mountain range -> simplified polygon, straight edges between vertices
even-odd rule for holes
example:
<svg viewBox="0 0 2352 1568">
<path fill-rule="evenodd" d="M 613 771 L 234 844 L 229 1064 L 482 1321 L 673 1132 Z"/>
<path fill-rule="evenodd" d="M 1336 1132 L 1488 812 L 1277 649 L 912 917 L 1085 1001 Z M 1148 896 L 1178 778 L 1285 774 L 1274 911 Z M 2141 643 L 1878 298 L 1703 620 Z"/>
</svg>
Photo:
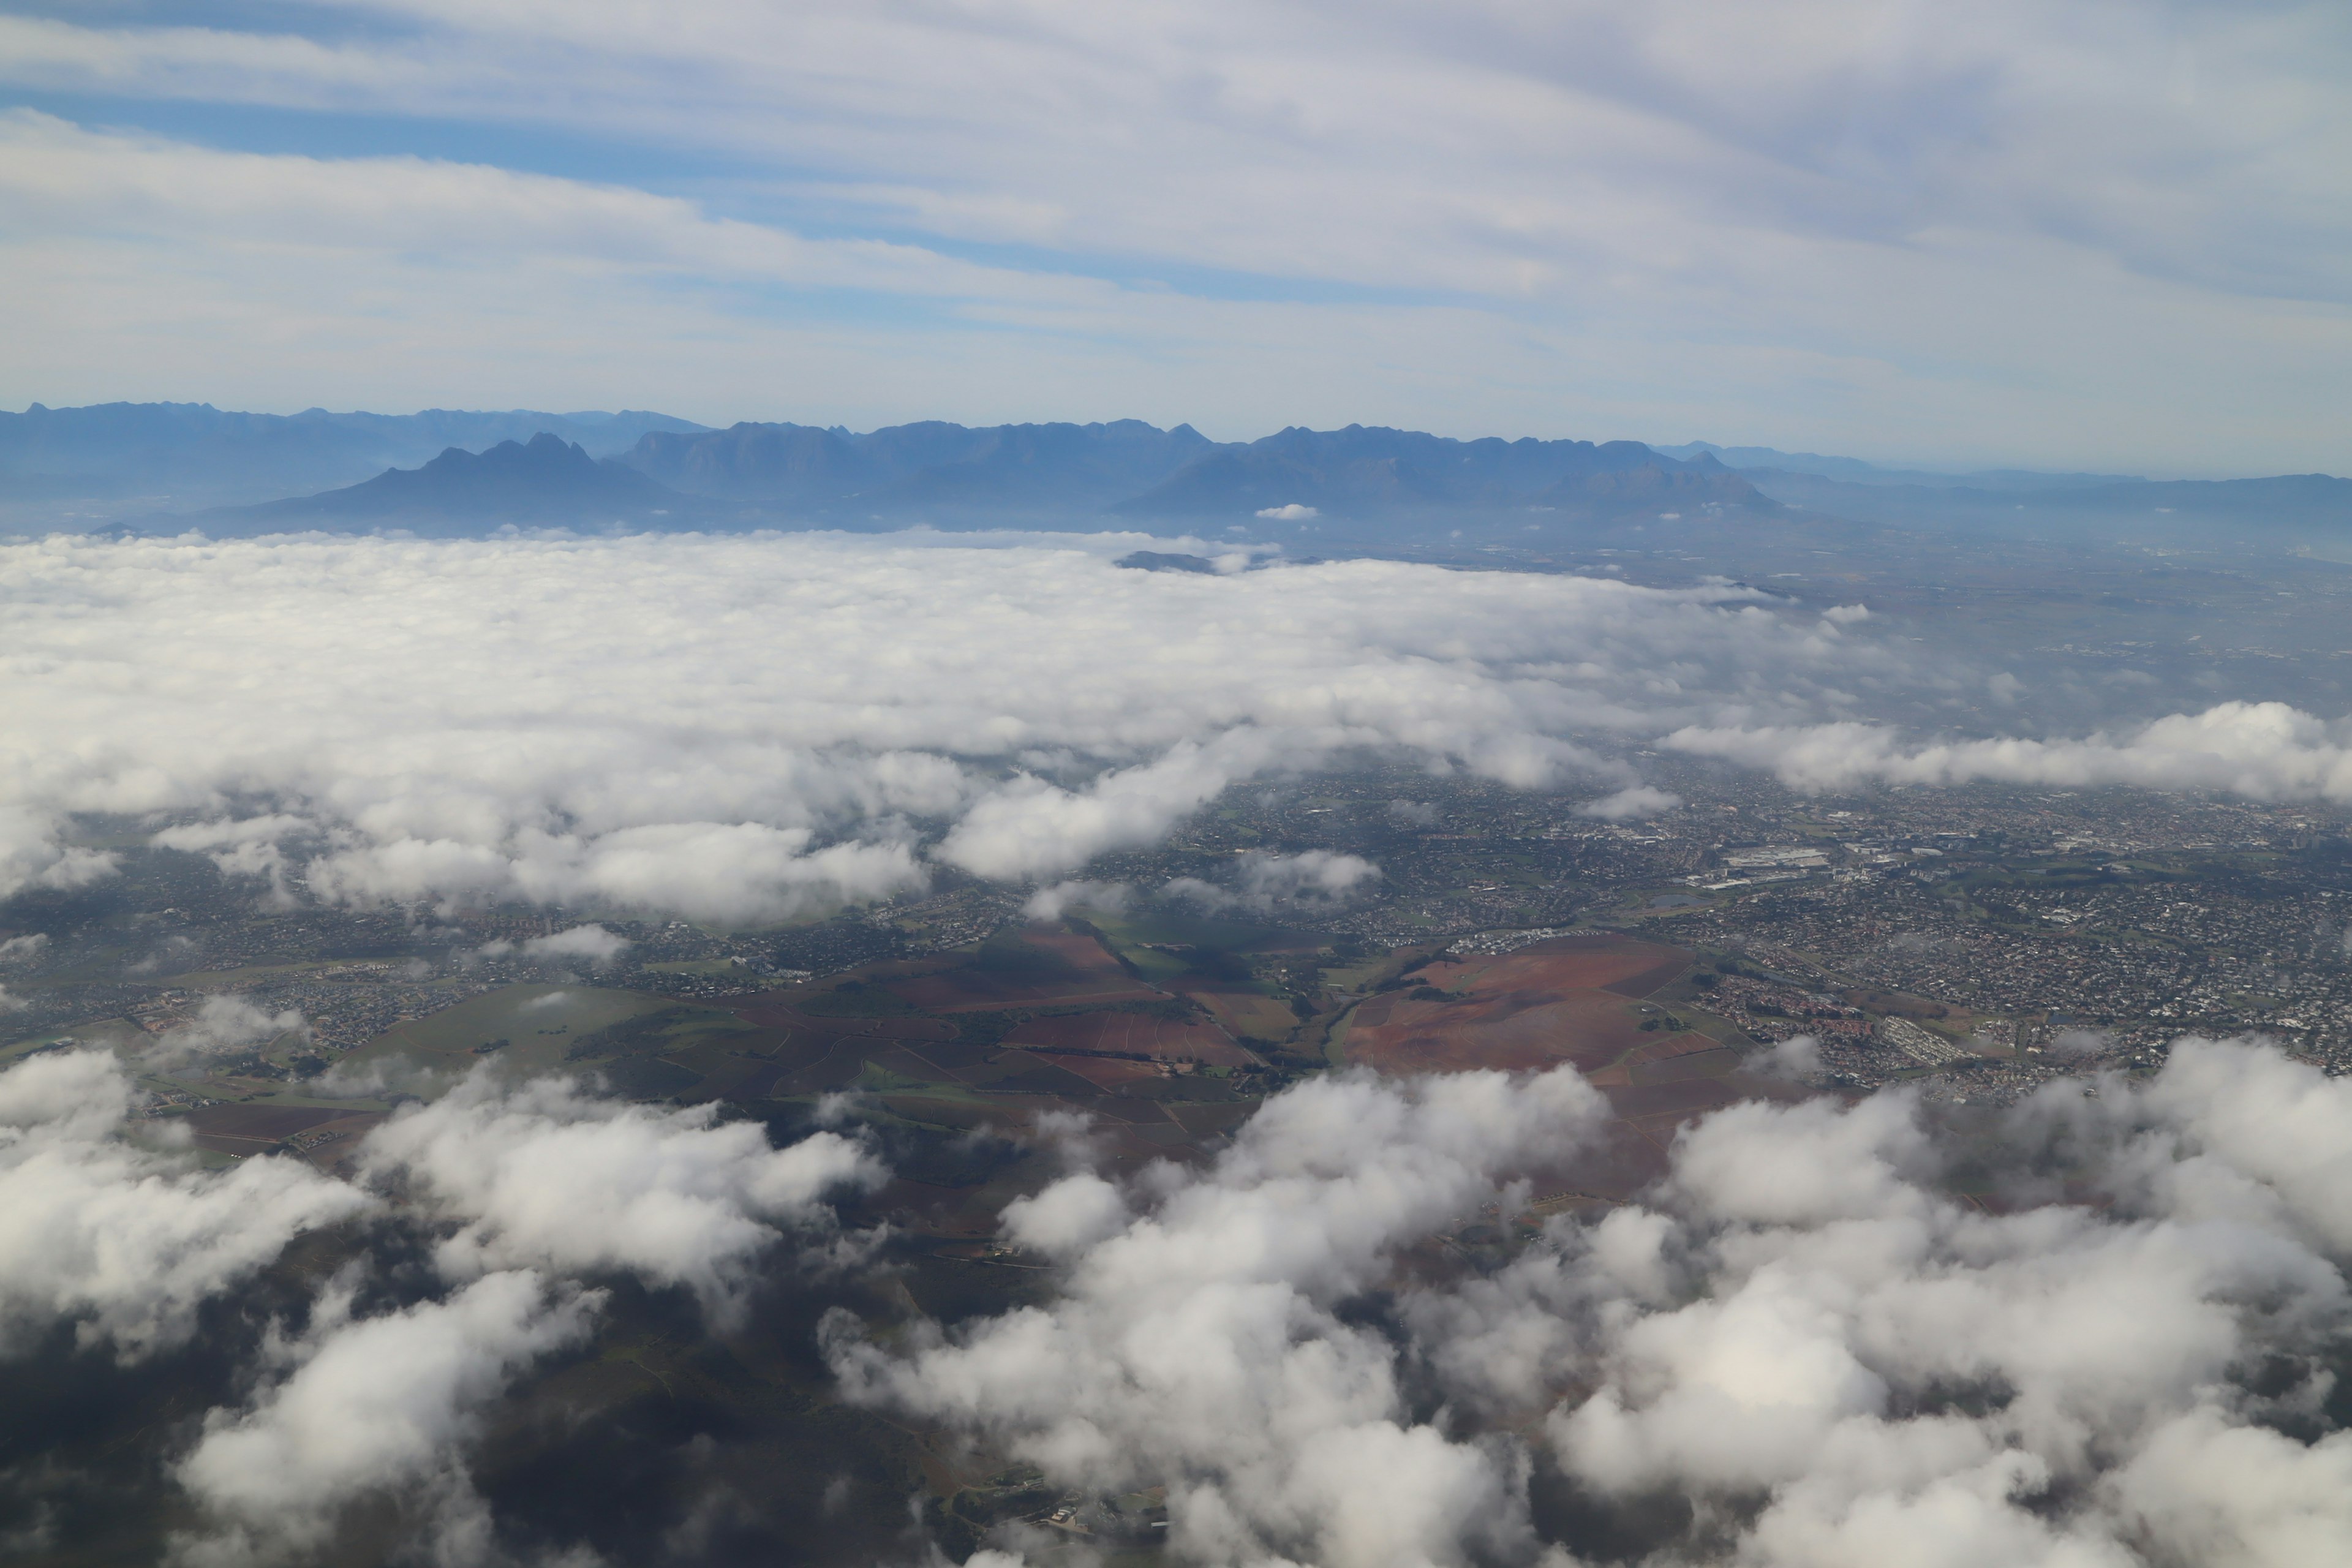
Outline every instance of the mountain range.
<svg viewBox="0 0 2352 1568">
<path fill-rule="evenodd" d="M 1601 521 L 1713 506 L 1770 511 L 1776 504 L 1710 456 L 1680 462 L 1633 442 L 1459 440 L 1386 428 L 1287 429 L 1253 444 L 1217 445 L 1184 425 L 1167 431 L 1138 421 L 969 427 L 932 421 L 864 433 L 793 425 L 739 425 L 724 431 L 647 430 L 626 453 L 600 459 L 551 432 L 499 444 L 478 455 L 453 447 L 415 469 L 393 468 L 358 485 L 307 496 L 146 521 L 151 528 L 195 524 L 213 533 L 399 527 L 424 533 L 460 532 L 499 524 L 667 528 L 757 526 L 897 527 L 917 521 L 1055 527 L 1115 519 L 1196 522 L 1261 518 L 1296 527 L 1310 518 L 1395 524 L 1442 515 L 1559 514 L 1563 521 Z"/>
<path fill-rule="evenodd" d="M 616 526 L 638 529 L 689 528 L 716 521 L 709 502 L 677 494 L 612 458 L 594 459 L 579 445 L 542 431 L 524 442 L 505 440 L 478 454 L 453 447 L 415 469 L 392 468 L 361 484 L 324 493 L 196 514 L 204 531 L 220 537 L 307 530 L 335 531 L 394 527 L 426 535 L 462 534 L 505 523 L 592 530 Z"/>
<path fill-rule="evenodd" d="M 109 525 L 230 535 L 305 529 L 475 532 L 502 525 L 662 529 L 1153 525 L 1348 534 L 1360 541 L 1487 535 L 1557 524 L 1640 526 L 1654 519 L 1832 518 L 1865 525 L 1958 527 L 1989 532 L 2126 521 L 2149 531 L 2242 527 L 2337 538 L 2352 527 L 2352 480 L 2318 474 L 2227 480 L 2156 481 L 2123 475 L 1990 470 L 1952 475 L 1762 447 L 1496 438 L 1465 440 L 1387 427 L 1287 428 L 1250 443 L 1216 443 L 1186 424 L 1165 429 L 1138 420 L 968 426 L 932 420 L 863 432 L 785 423 L 742 423 L 719 430 L 659 414 L 426 411 L 414 416 L 227 414 L 205 405 L 118 405 L 53 410 L 37 405 L 22 415 L 0 413 L 0 529 L 14 531 Z"/>
<path fill-rule="evenodd" d="M 555 414 L 534 411 L 471 412 L 434 409 L 403 416 L 309 409 L 291 416 L 225 411 L 206 404 L 117 404 L 66 408 L 33 405 L 23 413 L 0 412 L 0 503 L 128 500 L 141 509 L 174 510 L 274 499 L 349 485 L 395 467 L 416 467 L 452 447 L 478 450 L 549 432 L 601 457 L 627 450 L 649 431 L 694 431 L 704 428 L 688 421 L 641 411 Z"/>
</svg>

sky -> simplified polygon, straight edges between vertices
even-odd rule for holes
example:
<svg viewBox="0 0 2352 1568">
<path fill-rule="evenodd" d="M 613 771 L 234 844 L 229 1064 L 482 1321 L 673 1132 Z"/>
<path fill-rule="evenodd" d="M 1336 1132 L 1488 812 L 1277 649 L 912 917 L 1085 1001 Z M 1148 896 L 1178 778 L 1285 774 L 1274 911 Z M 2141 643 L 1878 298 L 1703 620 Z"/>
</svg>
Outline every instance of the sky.
<svg viewBox="0 0 2352 1568">
<path fill-rule="evenodd" d="M 707 422 L 1148 418 L 1237 440 L 1294 424 L 1385 423 L 1455 434 L 1754 443 L 1948 466 L 2015 464 L 2178 475 L 2352 470 L 2351 12 L 2339 5 L 1855 0 L 1653 3 L 946 0 L 845 5 L 727 0 L 257 0 L 224 4 L 0 2 L 0 280 L 9 303 L 0 406 L 171 398 L 250 409 L 647 406 Z"/>
</svg>

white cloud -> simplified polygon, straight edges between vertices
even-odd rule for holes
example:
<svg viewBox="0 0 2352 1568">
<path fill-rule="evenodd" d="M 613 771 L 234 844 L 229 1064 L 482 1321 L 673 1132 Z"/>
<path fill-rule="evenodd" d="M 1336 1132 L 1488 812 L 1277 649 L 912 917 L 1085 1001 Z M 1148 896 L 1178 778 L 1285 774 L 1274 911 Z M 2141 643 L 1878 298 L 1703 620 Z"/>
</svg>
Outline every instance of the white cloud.
<svg viewBox="0 0 2352 1568">
<path fill-rule="evenodd" d="M 308 1022 L 298 1008 L 268 1012 L 235 994 L 217 994 L 204 996 L 193 1019 L 157 1037 L 141 1054 L 149 1067 L 166 1071 L 207 1058 L 239 1054 L 292 1034 L 307 1040 L 310 1033 Z"/>
<path fill-rule="evenodd" d="M 1322 1079 L 1270 1100 L 1207 1171 L 1160 1166 L 1121 1191 L 1091 1172 L 1070 1174 L 1006 1215 L 1013 1238 L 1071 1259 L 1066 1295 L 1048 1310 L 1024 1309 L 893 1355 L 859 1342 L 839 1319 L 831 1325 L 832 1356 L 850 1394 L 986 1432 L 1044 1468 L 1055 1484 L 1108 1492 L 1165 1483 L 1176 1552 L 1205 1560 L 1320 1562 L 1335 1567 L 1462 1560 L 1473 1542 L 1519 1556 L 1528 1535 L 1508 1463 L 1403 1414 L 1385 1342 L 1333 1316 L 1332 1307 L 1383 1275 L 1391 1250 L 1473 1209 L 1516 1163 L 1591 1136 L 1602 1112 L 1599 1097 L 1570 1071 L 1517 1080 L 1492 1072 L 1393 1085 L 1355 1077 Z"/>
<path fill-rule="evenodd" d="M 829 1224 L 828 1194 L 877 1184 L 884 1172 L 858 1143 L 823 1131 L 782 1149 L 772 1148 L 758 1122 L 719 1122 L 714 1105 L 669 1110 L 591 1098 L 562 1079 L 543 1079 L 509 1087 L 484 1068 L 434 1102 L 404 1110 L 362 1143 L 357 1161 L 371 1180 L 395 1183 L 431 1212 L 461 1222 L 436 1253 L 440 1268 L 454 1279 L 516 1267 L 569 1273 L 625 1269 L 656 1284 L 688 1286 L 716 1313 L 730 1310 L 757 1258 L 785 1237 L 782 1226 L 807 1228 Z"/>
<path fill-rule="evenodd" d="M 1063 1260 L 1058 1299 L 885 1351 L 834 1323 L 831 1352 L 849 1391 L 983 1434 L 1081 1491 L 1167 1485 L 1176 1550 L 1198 1559 L 1382 1563 L 1537 1559 L 1524 1467 L 1556 1466 L 1617 1538 L 1612 1560 L 1756 1563 L 2011 1563 L 2076 1568 L 2192 1561 L 2282 1568 L 2352 1552 L 2352 1439 L 2324 1409 L 2352 1310 L 2352 1087 L 2259 1044 L 2183 1040 L 2154 1079 L 2063 1083 L 1958 1142 L 1934 1129 L 1908 1095 L 1730 1107 L 1678 1134 L 1665 1181 L 1594 1222 L 1562 1217 L 1502 1269 L 1389 1272 L 1395 1253 L 1465 1213 L 1494 1183 L 1590 1145 L 1591 1091 L 1566 1071 L 1521 1086 L 1497 1079 L 1322 1082 L 1276 1099 L 1213 1167 L 1117 1183 L 1077 1173 L 1008 1217 L 1008 1235 Z M 1992 1212 L 1950 1196 L 1943 1174 L 1958 1160 L 2015 1175 Z M 1383 1335 L 1330 1309 L 1376 1289 Z M 1448 1426 L 1415 1426 L 1407 1411 L 1444 1408 Z"/>
<path fill-rule="evenodd" d="M 1276 521 L 1300 521 L 1316 518 L 1320 515 L 1318 508 L 1296 502 L 1259 510 L 1255 513 L 1258 518 Z"/>
<path fill-rule="evenodd" d="M 610 963 L 631 945 L 630 941 L 599 924 L 591 923 L 567 929 L 560 932 L 527 940 L 519 948 L 525 958 L 559 963 L 567 960 L 583 960 L 596 966 Z"/>
<path fill-rule="evenodd" d="M 1895 16 L 1870 0 L 1794 0 L 1727 19 L 1706 0 L 1643 6 L 1462 4 L 1438 26 L 1420 8 L 1155 0 L 1106 17 L 1041 3 L 886 13 L 706 1 L 648 10 L 604 5 L 354 5 L 372 26 L 293 33 L 0 18 L 0 72 L 29 90 L 173 104 L 173 122 L 205 121 L 185 100 L 448 120 L 496 157 L 505 139 L 584 131 L 688 158 L 712 153 L 798 229 L 741 221 L 650 193 L 404 159 L 273 160 L 111 137 L 30 123 L 5 209 L 28 215 L 9 270 L 34 302 L 12 363 L 26 396 L 57 395 L 57 383 L 215 394 L 224 375 L 299 407 L 333 379 L 354 403 L 445 401 L 448 375 L 534 406 L 601 384 L 609 403 L 653 385 L 701 417 L 1030 413 L 1097 418 L 1107 406 L 1234 424 L 1230 436 L 1353 418 L 1517 434 L 1533 408 L 1596 436 L 1661 425 L 1795 445 L 1825 426 L 1856 432 L 1877 452 L 2313 468 L 2336 450 L 2346 339 L 2344 38 L 2331 8 L 1996 4 Z M 1129 276 L 1284 279 L 1270 300 L 1053 278 L 955 260 L 973 242 Z M 823 311 L 791 294 L 830 282 L 955 301 L 943 321 Z M 226 364 L 221 346 L 258 338 L 281 352 Z M 924 235 L 925 247 L 810 236 Z M 784 392 L 766 369 L 787 354 L 803 371 Z M 593 345 L 560 328 L 592 316 L 606 326 Z"/>
<path fill-rule="evenodd" d="M 1188 900 L 1211 910 L 1236 907 L 1264 913 L 1285 908 L 1297 911 L 1327 910 L 1342 904 L 1350 893 L 1382 876 L 1379 867 L 1360 856 L 1324 850 L 1310 850 L 1290 855 L 1249 850 L 1236 859 L 1231 888 L 1193 878 L 1175 878 L 1161 889 L 1162 895 Z"/>
<path fill-rule="evenodd" d="M 0 1351 L 20 1354 L 57 1322 L 72 1321 L 81 1343 L 110 1345 L 123 1361 L 136 1359 L 186 1339 L 200 1305 L 267 1266 L 298 1235 L 369 1208 L 366 1196 L 297 1161 L 256 1157 L 224 1171 L 202 1172 L 190 1158 L 141 1147 L 123 1137 L 136 1092 L 122 1067 L 109 1053 L 70 1051 L 41 1054 L 0 1071 Z"/>
<path fill-rule="evenodd" d="M 1810 791 L 1846 789 L 1869 782 L 1948 785 L 1987 780 L 2050 786 L 2126 785 L 2160 790 L 2217 790 L 2263 799 L 2352 800 L 2352 729 L 2280 702 L 2231 702 L 2197 712 L 2167 716 L 2124 733 L 2045 741 L 2006 737 L 1906 745 L 1898 730 L 1853 721 L 1790 727 L 1687 728 L 1664 737 L 1661 745 L 1769 770 L 1793 787 Z"/>
<path fill-rule="evenodd" d="M 529 1270 L 488 1274 L 450 1297 L 371 1318 L 351 1318 L 349 1293 L 331 1291 L 316 1305 L 307 1333 L 280 1352 L 291 1369 L 263 1389 L 247 1410 L 211 1413 L 203 1436 L 174 1473 L 212 1520 L 211 1531 L 175 1538 L 173 1557 L 189 1568 L 246 1568 L 247 1564 L 317 1560 L 346 1507 L 372 1496 L 403 1500 L 425 1516 L 428 1553 L 441 1563 L 498 1562 L 488 1511 L 463 1467 L 463 1451 L 478 1429 L 479 1414 L 519 1370 L 587 1336 L 600 1295 L 551 1284 Z"/>
<path fill-rule="evenodd" d="M 1086 910 L 1115 914 L 1124 910 L 1134 891 L 1127 883 L 1078 880 L 1065 880 L 1037 889 L 1023 905 L 1023 913 L 1032 921 L 1055 921 L 1073 910 Z"/>
<path fill-rule="evenodd" d="M 1116 571 L 1119 539 L 978 546 L 931 536 L 807 536 L 457 542 L 315 539 L 246 543 L 43 542 L 0 549 L 0 652 L 10 658 L 10 724 L 0 734 L 0 810 L 20 829 L 0 894 L 58 864 L 58 823 L 73 811 L 181 814 L 164 843 L 243 858 L 318 897 L 357 903 L 425 898 L 668 911 L 749 924 L 924 888 L 929 858 L 1008 882 L 1066 879 L 1100 852 L 1149 844 L 1235 780 L 1320 764 L 1349 747 L 1406 748 L 1524 788 L 1581 778 L 1636 782 L 1566 737 L 1729 721 L 1789 722 L 1843 710 L 1846 690 L 1902 680 L 1902 658 L 1822 637 L 1729 587 L 1662 591 L 1602 581 L 1349 562 L 1213 577 Z M 1056 755 L 1055 781 L 1021 770 L 1017 758 Z M 626 625 L 630 648 L 617 658 L 604 628 Z M 842 659 L 842 647 L 888 647 L 887 658 Z"/>
<path fill-rule="evenodd" d="M 1657 816 L 1678 807 L 1683 803 L 1680 796 L 1650 785 L 1629 785 L 1608 795 L 1587 803 L 1579 808 L 1580 814 L 1609 821 L 1637 820 Z"/>
</svg>

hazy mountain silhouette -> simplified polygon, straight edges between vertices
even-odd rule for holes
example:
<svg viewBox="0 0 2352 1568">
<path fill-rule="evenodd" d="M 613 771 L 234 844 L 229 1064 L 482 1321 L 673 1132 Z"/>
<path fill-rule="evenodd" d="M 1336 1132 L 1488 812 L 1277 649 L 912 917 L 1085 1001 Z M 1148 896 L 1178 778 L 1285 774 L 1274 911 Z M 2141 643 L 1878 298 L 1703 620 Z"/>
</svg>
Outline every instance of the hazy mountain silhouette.
<svg viewBox="0 0 2352 1568">
<path fill-rule="evenodd" d="M 1390 428 L 1352 426 L 1328 433 L 1294 426 L 1244 447 L 1223 448 L 1115 509 L 1126 516 L 1186 518 L 1233 516 L 1297 504 L 1339 517 L 1407 514 L 1442 509 L 1537 508 L 1593 519 L 1612 518 L 1666 506 L 1719 504 L 1767 510 L 1773 505 L 1734 472 L 1705 456 L 1687 464 L 1663 457 L 1641 443 L 1484 439 L 1465 441 Z"/>
<path fill-rule="evenodd" d="M 693 493 L 849 518 L 928 510 L 1101 510 L 1164 479 L 1216 446 L 1185 425 L 1165 431 L 1138 420 L 1104 423 L 1024 425 L 973 428 L 940 422 L 922 422 L 858 434 L 789 424 L 740 424 L 727 430 L 696 434 L 649 433 L 623 459 L 662 483 Z"/>
<path fill-rule="evenodd" d="M 2352 479 L 2315 474 L 2219 480 L 2132 480 L 2011 489 L 1958 483 L 1852 483 L 1807 473 L 1754 469 L 1744 474 L 1758 489 L 1783 502 L 1862 521 L 1899 526 L 1959 526 L 2035 534 L 2057 527 L 2131 525 L 2137 532 L 2210 539 L 2218 529 L 2303 534 L 2340 540 L 2352 531 Z"/>
<path fill-rule="evenodd" d="M 134 527 L 251 533 L 277 529 L 398 527 L 449 534 L 509 524 L 588 528 L 1012 526 L 1093 529 L 1110 518 L 1223 531 L 1239 527 L 1384 548 L 1419 539 L 1493 537 L 1556 526 L 1634 526 L 1664 520 L 1742 529 L 1777 510 L 1783 525 L 1818 528 L 1837 518 L 1864 525 L 2022 531 L 2128 524 L 2137 532 L 2210 538 L 2217 529 L 2259 528 L 2339 539 L 2352 525 L 2352 481 L 2322 474 L 2192 482 L 2006 470 L 1957 476 L 1881 468 L 1853 459 L 1696 443 L 1664 450 L 1632 441 L 1460 439 L 1387 427 L 1288 428 L 1251 443 L 1215 443 L 1186 425 L 1165 430 L 1138 420 L 971 426 L 930 420 L 872 430 L 751 422 L 715 431 L 655 413 L 541 416 L 431 410 L 414 416 L 227 414 L 205 405 L 114 405 L 0 415 L 0 527 L 101 526 L 138 511 Z M 364 457 L 433 437 L 436 445 L 415 457 L 351 471 Z M 191 500 L 280 495 L 315 492 L 198 511 Z M 98 493 L 129 499 L 77 510 Z M 331 472 L 327 483 L 288 479 Z"/>
<path fill-rule="evenodd" d="M 0 500 L 141 498 L 149 507 L 245 502 L 349 485 L 390 468 L 413 468 L 454 447 L 474 450 L 549 431 L 601 457 L 625 449 L 649 430 L 694 431 L 703 427 L 668 416 L 637 411 L 556 414 L 525 411 L 479 412 L 433 409 L 402 416 L 310 409 L 290 416 L 228 412 L 201 404 L 115 404 L 54 409 L 36 404 L 23 413 L 0 412 Z"/>
<path fill-rule="evenodd" d="M 504 523 L 593 529 L 615 523 L 642 527 L 688 527 L 711 510 L 614 460 L 591 458 L 581 446 L 542 431 L 526 442 L 504 441 L 478 454 L 453 447 L 416 469 L 389 469 L 372 479 L 341 489 L 241 508 L 214 509 L 193 519 L 205 532 L 219 536 L 314 528 L 336 531 L 396 526 L 425 533 L 462 533 Z"/>
</svg>

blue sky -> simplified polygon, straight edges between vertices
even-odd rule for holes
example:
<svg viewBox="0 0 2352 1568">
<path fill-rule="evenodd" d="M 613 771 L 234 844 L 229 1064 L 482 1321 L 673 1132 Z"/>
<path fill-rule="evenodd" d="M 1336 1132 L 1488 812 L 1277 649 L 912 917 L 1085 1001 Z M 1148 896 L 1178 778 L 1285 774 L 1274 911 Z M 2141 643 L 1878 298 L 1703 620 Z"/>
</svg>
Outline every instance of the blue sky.
<svg viewBox="0 0 2352 1568">
<path fill-rule="evenodd" d="M 1966 6 L 1855 0 L 1454 0 L 1445 5 L 1361 0 L 930 0 L 841 5 L 688 0 L 371 0 L 216 5 L 0 3 L 0 276 L 8 301 L 0 405 L 166 397 L 243 407 L 643 406 L 709 421 L 1143 417 L 1244 438 L 1288 424 L 1395 423 L 1446 432 L 1759 443 L 1934 464 L 2013 463 L 2188 474 L 2352 468 L 2352 6 L 1991 0 Z"/>
</svg>

